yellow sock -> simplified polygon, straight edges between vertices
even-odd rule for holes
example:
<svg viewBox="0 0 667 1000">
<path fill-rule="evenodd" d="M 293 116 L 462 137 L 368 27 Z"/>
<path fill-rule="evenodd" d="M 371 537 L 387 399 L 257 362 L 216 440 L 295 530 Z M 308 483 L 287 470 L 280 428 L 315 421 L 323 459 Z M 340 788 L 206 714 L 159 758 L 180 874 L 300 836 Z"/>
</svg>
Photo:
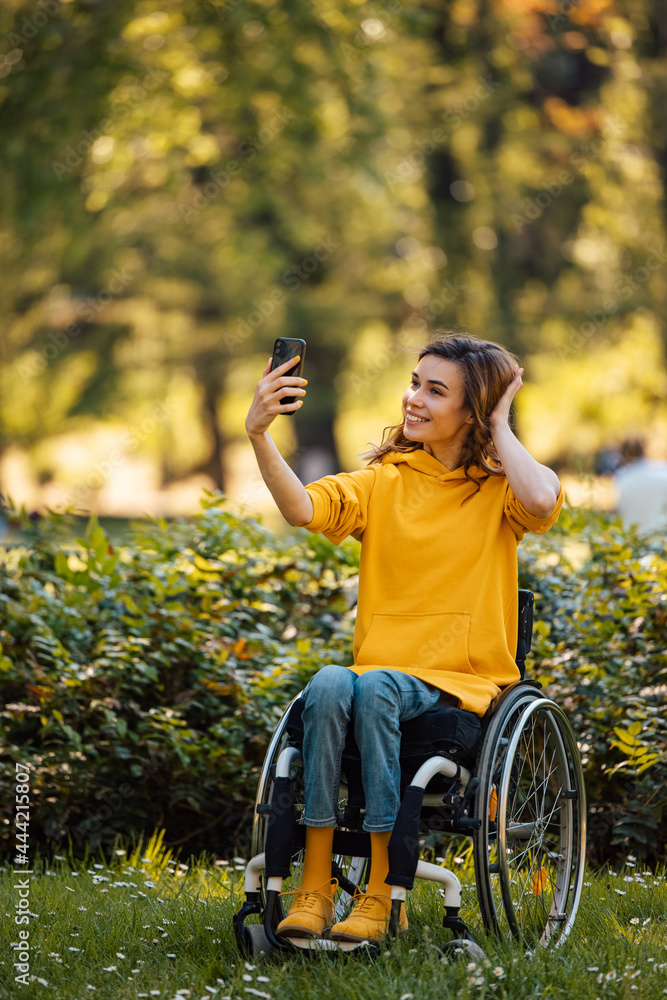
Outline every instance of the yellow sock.
<svg viewBox="0 0 667 1000">
<path fill-rule="evenodd" d="M 392 888 L 384 881 L 389 872 L 388 846 L 391 835 L 391 831 L 378 833 L 370 832 L 371 844 L 371 867 L 369 881 L 366 892 L 370 895 L 390 896 Z"/>
<path fill-rule="evenodd" d="M 312 890 L 321 889 L 324 883 L 331 879 L 332 854 L 334 825 L 322 828 L 306 826 L 306 840 L 303 872 L 300 886 L 304 890 Z"/>
</svg>

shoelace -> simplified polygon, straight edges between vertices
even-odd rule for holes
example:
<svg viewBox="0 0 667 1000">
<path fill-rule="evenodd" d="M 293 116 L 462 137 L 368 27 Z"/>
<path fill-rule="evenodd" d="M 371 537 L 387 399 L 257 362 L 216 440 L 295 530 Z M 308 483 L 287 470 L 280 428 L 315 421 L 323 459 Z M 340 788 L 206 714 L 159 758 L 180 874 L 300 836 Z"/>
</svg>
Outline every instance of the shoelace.
<svg viewBox="0 0 667 1000">
<path fill-rule="evenodd" d="M 303 895 L 303 899 L 299 901 L 299 908 L 310 912 L 316 908 L 318 896 L 324 896 L 327 901 L 333 905 L 331 886 L 335 886 L 334 892 L 338 887 L 338 879 L 332 879 L 322 884 L 322 886 L 327 886 L 326 890 L 321 887 L 315 890 L 303 890 L 300 888 L 293 889 L 280 893 L 280 898 L 295 894 Z"/>
<path fill-rule="evenodd" d="M 387 904 L 390 911 L 391 907 L 391 900 L 388 896 L 374 895 L 370 895 L 366 893 L 359 893 L 353 897 L 352 902 L 354 905 L 354 911 L 355 915 L 361 913 L 365 910 L 370 908 L 371 904 L 376 900 L 380 900 Z"/>
</svg>

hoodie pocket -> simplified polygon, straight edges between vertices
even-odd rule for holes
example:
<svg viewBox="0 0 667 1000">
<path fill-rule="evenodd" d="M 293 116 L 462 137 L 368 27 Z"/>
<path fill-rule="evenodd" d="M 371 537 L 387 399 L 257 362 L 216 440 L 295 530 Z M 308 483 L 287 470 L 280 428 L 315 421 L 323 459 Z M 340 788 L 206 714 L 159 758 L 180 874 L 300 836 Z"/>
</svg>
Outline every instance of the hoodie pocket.
<svg viewBox="0 0 667 1000">
<path fill-rule="evenodd" d="M 475 673 L 470 663 L 468 649 L 470 614 L 462 612 L 446 612 L 423 614 L 395 614 L 373 613 L 370 627 L 360 647 L 356 661 L 359 666 L 374 666 L 397 667 L 405 670 L 427 672 L 447 671 Z"/>
</svg>

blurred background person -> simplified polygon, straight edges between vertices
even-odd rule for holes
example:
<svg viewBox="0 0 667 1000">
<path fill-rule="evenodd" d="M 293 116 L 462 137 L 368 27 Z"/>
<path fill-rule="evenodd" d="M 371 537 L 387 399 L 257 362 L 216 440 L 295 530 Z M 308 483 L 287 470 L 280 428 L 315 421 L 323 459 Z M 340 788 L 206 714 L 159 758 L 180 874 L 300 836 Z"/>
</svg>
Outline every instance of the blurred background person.
<svg viewBox="0 0 667 1000">
<path fill-rule="evenodd" d="M 617 493 L 617 512 L 621 517 L 626 528 L 635 523 L 643 533 L 663 530 L 667 531 L 667 462 L 650 460 L 646 457 L 644 444 L 640 439 L 632 438 L 623 442 L 620 451 L 623 465 L 615 472 L 615 482 Z"/>
</svg>

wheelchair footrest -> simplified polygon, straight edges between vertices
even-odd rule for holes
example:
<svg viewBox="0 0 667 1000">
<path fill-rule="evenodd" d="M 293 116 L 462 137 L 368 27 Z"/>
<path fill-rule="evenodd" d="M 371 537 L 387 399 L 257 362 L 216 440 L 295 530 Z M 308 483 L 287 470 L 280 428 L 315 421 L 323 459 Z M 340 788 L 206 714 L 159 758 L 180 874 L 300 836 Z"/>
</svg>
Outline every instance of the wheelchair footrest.
<svg viewBox="0 0 667 1000">
<path fill-rule="evenodd" d="M 443 927 L 452 931 L 455 939 L 473 940 L 471 933 L 467 926 L 459 915 L 459 908 L 455 907 L 445 906 L 445 915 L 443 918 Z"/>
</svg>

